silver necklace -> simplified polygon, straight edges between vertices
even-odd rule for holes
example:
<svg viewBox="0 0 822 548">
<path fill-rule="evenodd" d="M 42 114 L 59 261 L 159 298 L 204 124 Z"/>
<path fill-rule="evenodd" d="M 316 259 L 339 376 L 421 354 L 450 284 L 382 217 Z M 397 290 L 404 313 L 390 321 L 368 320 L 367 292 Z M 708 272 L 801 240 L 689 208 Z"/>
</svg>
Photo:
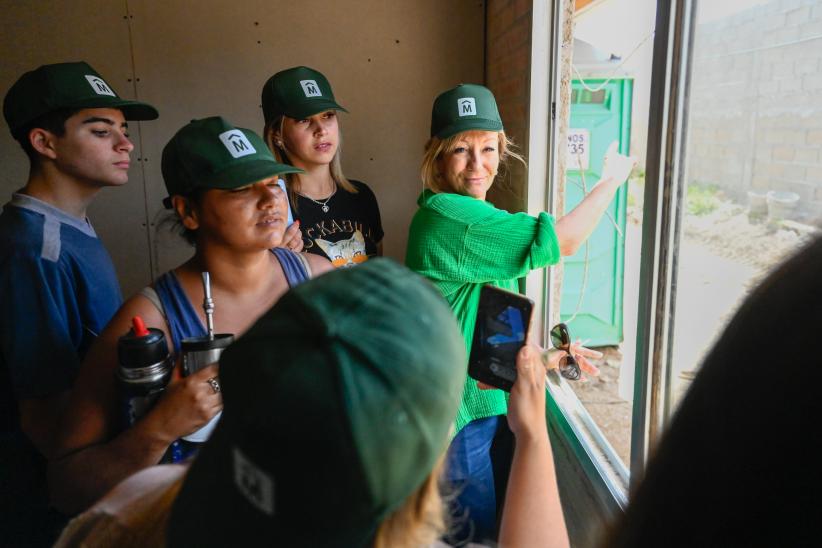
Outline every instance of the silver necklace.
<svg viewBox="0 0 822 548">
<path fill-rule="evenodd" d="M 299 195 L 303 197 L 320 206 L 323 212 L 327 214 L 331 207 L 327 205 L 329 201 L 333 198 L 337 191 L 337 187 L 335 184 L 334 189 L 330 195 L 324 200 L 320 201 L 312 198 L 301 193 Z"/>
</svg>

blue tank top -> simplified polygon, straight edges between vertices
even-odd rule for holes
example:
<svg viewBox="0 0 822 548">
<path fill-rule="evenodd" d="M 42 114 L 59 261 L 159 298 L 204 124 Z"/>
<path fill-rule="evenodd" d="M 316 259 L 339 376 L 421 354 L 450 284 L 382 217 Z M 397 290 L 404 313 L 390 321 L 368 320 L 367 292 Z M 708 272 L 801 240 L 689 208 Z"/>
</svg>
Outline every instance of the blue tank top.
<svg viewBox="0 0 822 548">
<path fill-rule="evenodd" d="M 181 348 L 181 341 L 186 338 L 195 337 L 203 337 L 207 335 L 207 330 L 195 309 L 185 293 L 173 271 L 168 271 L 159 277 L 155 284 L 154 288 L 161 303 L 165 314 L 171 338 L 174 356 L 179 355 Z M 297 254 L 285 248 L 273 248 L 272 252 L 282 268 L 290 289 L 310 278 L 304 264 Z M 181 462 L 194 454 L 200 444 L 179 439 L 171 445 L 162 462 Z"/>
</svg>

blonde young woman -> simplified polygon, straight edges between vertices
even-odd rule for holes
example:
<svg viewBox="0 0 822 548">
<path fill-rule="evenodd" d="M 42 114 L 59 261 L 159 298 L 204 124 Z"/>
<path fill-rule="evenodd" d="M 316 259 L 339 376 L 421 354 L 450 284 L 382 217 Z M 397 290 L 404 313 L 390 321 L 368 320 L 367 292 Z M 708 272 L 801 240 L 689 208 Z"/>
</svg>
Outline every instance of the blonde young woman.
<svg viewBox="0 0 822 548">
<path fill-rule="evenodd" d="M 262 104 L 265 120 L 264 137 L 271 150 L 279 160 L 293 165 L 303 170 L 298 174 L 290 174 L 285 177 L 290 196 L 294 217 L 302 232 L 304 251 L 326 257 L 337 267 L 355 265 L 382 254 L 383 233 L 378 205 L 373 192 L 365 183 L 348 179 L 343 175 L 340 160 L 341 137 L 337 113 L 346 110 L 337 103 L 328 80 L 319 72 L 307 67 L 299 66 L 276 73 L 265 83 L 262 93 Z"/>
<path fill-rule="evenodd" d="M 287 215 L 285 194 L 278 185 L 278 175 L 297 170 L 276 161 L 260 137 L 249 130 L 235 127 L 219 116 L 192 121 L 176 133 L 163 150 L 162 171 L 169 197 L 165 201 L 173 208 L 194 247 L 194 255 L 179 267 L 160 276 L 152 286 L 127 300 L 90 349 L 82 365 L 63 426 L 58 459 L 50 464 L 50 487 L 54 503 L 68 515 L 84 509 L 122 479 L 139 470 L 161 462 L 177 462 L 185 459 L 199 444 L 182 440 L 208 423 L 223 407 L 216 364 L 184 378 L 176 374 L 152 409 L 130 427 L 123 428 L 121 413 L 123 405 L 116 390 L 115 370 L 118 364 L 118 338 L 129 331 L 133 316 L 140 316 L 147 326 L 162 329 L 170 350 L 179 358 L 181 338 L 206 336 L 201 272 L 210 272 L 213 299 L 216 304 L 214 322 L 215 332 L 242 335 L 290 286 L 332 268 L 324 258 L 299 255 L 279 247 L 284 237 Z"/>
<path fill-rule="evenodd" d="M 498 209 L 486 201 L 487 192 L 493 185 L 500 167 L 510 157 L 516 157 L 505 134 L 493 94 L 484 86 L 465 84 L 439 94 L 433 105 L 430 139 L 426 146 L 421 170 L 425 189 L 418 200 L 419 208 L 410 226 L 406 263 L 410 268 L 432 280 L 452 307 L 461 327 L 466 346 L 470 349 L 480 290 L 485 283 L 516 291 L 518 279 L 530 271 L 557 263 L 561 257 L 573 254 L 594 229 L 620 185 L 624 182 L 634 164 L 633 159 L 609 151 L 602 177 L 588 196 L 572 211 L 555 222 L 552 216 L 544 212 L 535 217 L 522 213 L 512 214 Z M 456 421 L 457 434 L 449 451 L 447 473 L 460 492 L 456 512 L 468 514 L 463 536 L 473 531 L 475 541 L 495 537 L 496 503 L 493 472 L 489 452 L 492 440 L 507 410 L 505 394 L 499 390 L 482 390 L 468 377 Z M 573 350 L 585 370 L 593 373 L 597 370 L 585 357 L 596 357 L 599 353 L 574 345 Z M 453 364 L 464 369 L 466 363 Z"/>
</svg>

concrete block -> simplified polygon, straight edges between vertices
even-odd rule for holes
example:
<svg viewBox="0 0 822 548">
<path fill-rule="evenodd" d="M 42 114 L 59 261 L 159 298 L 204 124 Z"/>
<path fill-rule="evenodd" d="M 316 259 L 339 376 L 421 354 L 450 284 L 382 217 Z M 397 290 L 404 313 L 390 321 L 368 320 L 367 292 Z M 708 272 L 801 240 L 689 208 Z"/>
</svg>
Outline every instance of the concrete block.
<svg viewBox="0 0 822 548">
<path fill-rule="evenodd" d="M 805 143 L 808 145 L 822 145 L 822 129 L 818 129 L 814 130 L 807 131 L 807 137 Z"/>
<path fill-rule="evenodd" d="M 822 34 L 822 19 L 815 19 L 797 27 L 799 30 L 799 38 L 808 38 Z M 820 48 L 817 44 L 815 47 Z M 814 46 L 809 45 L 809 47 L 814 47 Z"/>
<path fill-rule="evenodd" d="M 817 73 L 813 74 L 807 74 L 802 77 L 802 89 L 808 92 L 818 92 L 822 91 L 822 74 Z"/>
<path fill-rule="evenodd" d="M 755 148 L 754 155 L 757 160 L 762 162 L 766 162 L 772 159 L 772 155 L 773 147 L 770 146 L 757 144 Z"/>
<path fill-rule="evenodd" d="M 783 25 L 778 28 L 767 31 L 762 42 L 759 43 L 762 45 L 778 45 L 781 55 L 790 57 L 790 52 L 786 51 L 792 48 L 791 43 L 799 40 L 801 33 L 801 26 L 787 26 Z"/>
<path fill-rule="evenodd" d="M 756 75 L 759 81 L 763 83 L 772 81 L 775 79 L 774 72 L 774 66 L 784 64 L 781 58 L 772 57 L 771 59 L 767 60 L 763 57 L 761 61 Z"/>
<path fill-rule="evenodd" d="M 780 93 L 797 93 L 803 90 L 803 78 L 788 78 L 779 81 L 779 87 Z"/>
<path fill-rule="evenodd" d="M 765 143 L 774 144 L 779 144 L 790 143 L 799 144 L 804 142 L 804 131 L 800 130 L 784 129 L 777 129 L 767 133 L 765 136 Z"/>
<path fill-rule="evenodd" d="M 762 19 L 762 28 L 766 30 L 777 29 L 783 28 L 786 23 L 786 17 L 785 13 L 772 13 L 767 17 Z"/>
<path fill-rule="evenodd" d="M 786 12 L 786 24 L 792 26 L 803 24 L 809 20 L 811 16 L 811 10 L 810 6 L 805 6 Z"/>
<path fill-rule="evenodd" d="M 794 72 L 796 75 L 813 74 L 818 73 L 820 58 L 822 58 L 822 53 L 817 53 L 816 57 L 797 59 L 794 63 Z"/>
<path fill-rule="evenodd" d="M 781 164 L 781 176 L 788 180 L 795 181 L 802 181 L 806 178 L 807 171 L 806 167 L 801 165 L 790 163 L 792 164 Z"/>
<path fill-rule="evenodd" d="M 776 120 L 777 124 L 775 127 L 780 128 L 797 128 L 800 124 L 800 118 L 797 114 L 784 112 L 784 108 L 780 106 L 779 110 L 775 111 L 772 119 Z"/>
<path fill-rule="evenodd" d="M 751 188 L 758 190 L 768 190 L 769 188 L 770 179 L 762 175 L 756 174 L 752 177 L 751 184 Z"/>
<path fill-rule="evenodd" d="M 791 146 L 781 145 L 773 148 L 772 155 L 773 160 L 782 161 L 790 161 L 794 160 L 795 154 L 795 149 Z"/>
<path fill-rule="evenodd" d="M 822 163 L 822 158 L 820 158 L 820 149 L 809 147 L 796 147 L 794 160 L 798 163 L 807 164 L 817 164 Z"/>
<path fill-rule="evenodd" d="M 738 69 L 750 71 L 753 66 L 754 56 L 751 54 L 746 54 L 742 55 L 738 55 L 734 56 L 733 63 L 733 68 Z"/>
<path fill-rule="evenodd" d="M 773 69 L 772 74 L 773 79 L 777 79 L 791 77 L 794 73 L 794 69 L 793 64 L 791 60 L 783 60 L 785 61 L 774 63 L 772 66 Z"/>
<path fill-rule="evenodd" d="M 810 129 L 822 129 L 822 109 L 817 109 L 816 112 L 809 113 L 798 117 L 798 126 Z M 817 107 L 819 104 L 819 100 L 818 96 L 814 96 Z"/>
</svg>

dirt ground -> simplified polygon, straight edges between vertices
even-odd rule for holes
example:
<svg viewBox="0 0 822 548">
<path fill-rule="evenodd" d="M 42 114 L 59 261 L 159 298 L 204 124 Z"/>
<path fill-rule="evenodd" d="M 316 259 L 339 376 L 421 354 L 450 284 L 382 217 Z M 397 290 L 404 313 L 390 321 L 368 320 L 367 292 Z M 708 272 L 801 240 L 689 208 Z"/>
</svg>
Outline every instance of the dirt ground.
<svg viewBox="0 0 822 548">
<path fill-rule="evenodd" d="M 746 209 L 731 203 L 722 203 L 715 211 L 703 216 L 685 215 L 683 219 L 683 237 L 686 242 L 703 247 L 713 255 L 752 267 L 755 275 L 746 281 L 743 296 L 760 282 L 772 268 L 797 250 L 819 230 L 812 226 L 788 222 L 770 223 L 766 220 L 750 219 Z M 594 362 L 600 369 L 600 375 L 582 383 L 571 383 L 575 392 L 626 465 L 630 463 L 630 438 L 632 402 L 623 400 L 618 393 L 618 384 L 622 355 L 619 347 L 604 347 L 598 349 L 604 353 L 603 358 Z M 683 393 L 692 372 L 684 372 L 679 379 L 683 384 L 675 393 L 678 397 Z M 735 306 L 725 312 L 719 320 L 723 323 L 728 320 L 735 310 Z M 629 222 L 639 224 L 636 210 L 629 212 Z"/>
</svg>

